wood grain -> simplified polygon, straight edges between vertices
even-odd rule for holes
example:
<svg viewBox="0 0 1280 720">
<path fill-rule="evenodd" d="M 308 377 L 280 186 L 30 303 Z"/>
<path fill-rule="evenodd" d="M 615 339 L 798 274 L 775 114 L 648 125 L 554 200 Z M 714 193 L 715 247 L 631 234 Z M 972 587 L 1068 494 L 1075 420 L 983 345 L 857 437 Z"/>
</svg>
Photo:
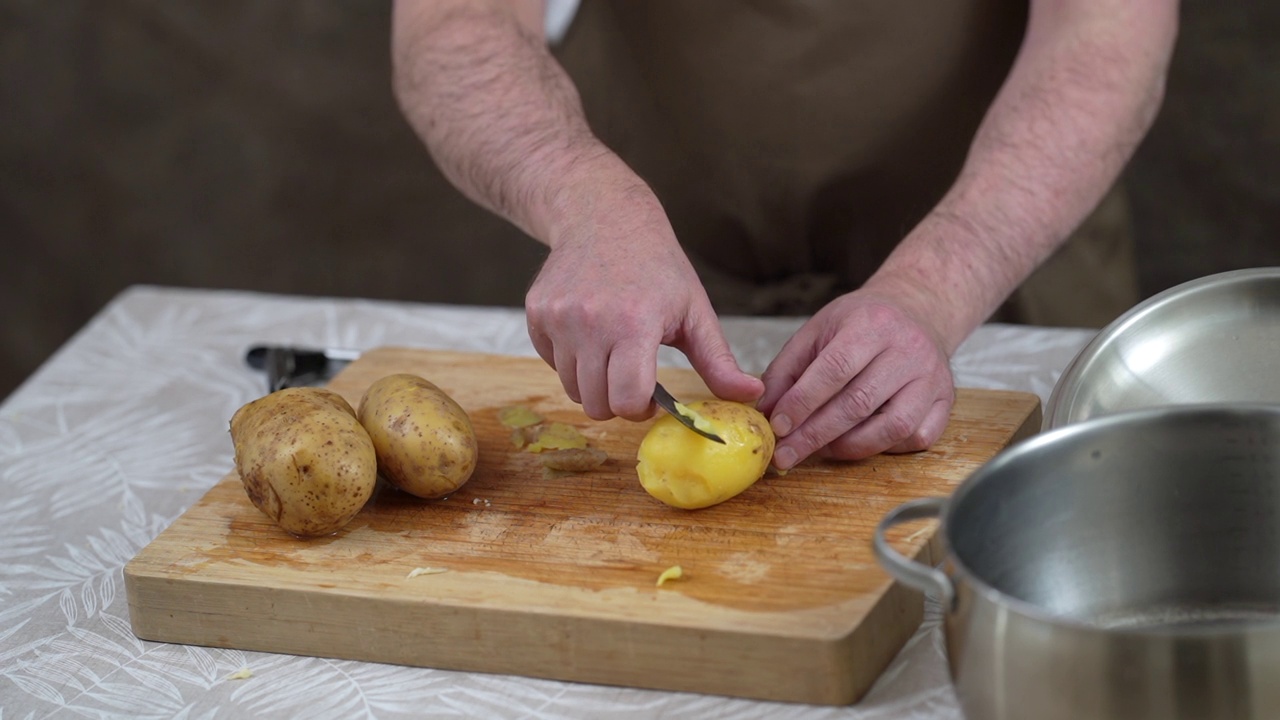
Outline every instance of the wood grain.
<svg viewBox="0 0 1280 720">
<path fill-rule="evenodd" d="M 556 375 L 539 359 L 382 347 L 364 354 L 329 384 L 355 405 L 370 382 L 393 372 L 414 372 L 435 382 L 468 410 L 480 440 L 480 463 L 471 481 L 445 500 L 423 501 L 382 485 L 351 525 L 329 537 L 302 541 L 280 530 L 250 504 L 233 471 L 135 557 L 124 569 L 131 620 L 136 635 L 151 640 L 821 704 L 848 704 L 859 699 L 921 622 L 921 596 L 892 582 L 871 556 L 870 539 L 878 519 L 902 501 L 945 494 L 1002 448 L 1040 427 L 1040 400 L 1026 393 L 961 389 L 947 431 L 930 451 L 851 462 L 807 462 L 783 476 L 769 475 L 735 499 L 708 509 L 687 512 L 662 505 L 642 490 L 635 475 L 635 451 L 649 423 L 591 421 L 561 391 Z M 525 403 L 547 418 L 573 424 L 610 459 L 590 473 L 545 477 L 534 455 L 516 450 L 497 418 L 499 408 Z M 926 561 L 940 560 L 933 524 L 907 525 L 890 533 L 897 547 Z M 676 397 L 690 401 L 711 395 L 692 371 L 661 369 L 659 378 Z M 660 572 L 678 563 L 685 578 L 655 587 Z M 407 577 L 423 566 L 447 572 Z"/>
</svg>

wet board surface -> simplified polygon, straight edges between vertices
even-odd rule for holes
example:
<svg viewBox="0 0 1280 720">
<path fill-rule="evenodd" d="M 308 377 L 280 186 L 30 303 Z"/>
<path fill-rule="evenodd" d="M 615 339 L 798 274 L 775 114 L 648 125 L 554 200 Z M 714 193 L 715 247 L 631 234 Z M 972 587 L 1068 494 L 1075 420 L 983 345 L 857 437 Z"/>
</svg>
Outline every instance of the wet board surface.
<svg viewBox="0 0 1280 720">
<path fill-rule="evenodd" d="M 695 512 L 668 507 L 645 493 L 635 474 L 635 452 L 650 423 L 592 421 L 564 395 L 555 373 L 537 358 L 380 347 L 362 355 L 328 384 L 356 406 L 370 382 L 394 372 L 415 372 L 440 386 L 469 413 L 479 439 L 479 464 L 470 482 L 444 500 L 421 500 L 380 484 L 370 502 L 346 528 L 329 537 L 303 540 L 282 531 L 251 505 L 234 470 L 131 560 L 124 571 L 133 632 L 148 640 L 818 704 L 849 704 L 861 697 L 918 626 L 922 612 L 921 595 L 892 582 L 871 555 L 871 533 L 885 513 L 906 500 L 946 494 L 1002 448 L 1039 430 L 1040 399 L 1026 393 L 961 388 L 945 435 L 929 451 L 850 462 L 809 461 L 781 477 L 771 473 L 731 501 Z M 524 404 L 548 419 L 572 424 L 609 459 L 588 473 L 545 477 L 536 455 L 516 449 L 497 411 Z M 889 534 L 896 548 L 932 562 L 939 550 L 932 521 L 901 526 Z M 711 396 L 693 371 L 663 368 L 658 378 L 676 397 L 688 402 Z M 684 578 L 656 586 L 659 575 L 673 564 L 682 566 Z M 419 567 L 443 570 L 409 577 Z"/>
</svg>

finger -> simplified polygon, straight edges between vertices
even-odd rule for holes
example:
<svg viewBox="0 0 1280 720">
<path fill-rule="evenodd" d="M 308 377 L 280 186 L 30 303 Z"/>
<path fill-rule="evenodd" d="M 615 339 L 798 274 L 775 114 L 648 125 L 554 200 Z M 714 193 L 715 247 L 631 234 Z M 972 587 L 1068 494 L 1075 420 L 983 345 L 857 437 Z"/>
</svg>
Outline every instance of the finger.
<svg viewBox="0 0 1280 720">
<path fill-rule="evenodd" d="M 552 365 L 556 371 L 567 396 L 576 403 L 582 404 L 581 395 L 579 388 L 577 364 L 575 358 L 564 345 L 554 345 Z"/>
<path fill-rule="evenodd" d="M 652 417 L 654 409 L 652 397 L 656 380 L 656 368 L 658 345 L 656 340 L 645 342 L 621 343 L 613 348 L 608 360 L 607 384 L 609 407 L 613 415 L 636 421 L 644 420 Z"/>
<path fill-rule="evenodd" d="M 609 389 L 607 373 L 608 363 L 607 355 L 595 352 L 589 352 L 577 356 L 577 380 L 583 409 L 587 416 L 595 420 L 608 420 L 614 416 L 610 409 Z"/>
<path fill-rule="evenodd" d="M 824 450 L 824 456 L 845 460 L 863 459 L 899 446 L 902 452 L 912 452 L 926 448 L 938 435 L 926 439 L 922 429 L 934 406 L 934 395 L 927 391 L 928 383 L 922 379 L 909 384 L 881 406 L 879 410 L 832 441 Z"/>
<path fill-rule="evenodd" d="M 915 433 L 901 442 L 889 448 L 884 452 L 893 453 L 902 453 L 915 452 L 927 449 L 937 441 L 945 430 L 950 418 L 950 413 L 954 400 L 953 395 L 935 401 Z"/>
<path fill-rule="evenodd" d="M 893 385 L 893 378 L 904 373 L 906 368 L 886 362 L 879 348 L 871 349 L 861 344 L 842 345 L 832 341 L 808 366 L 773 406 L 770 416 L 771 424 L 777 437 L 787 437 L 801 427 L 807 427 L 813 438 L 822 437 L 820 442 L 808 439 L 801 443 L 807 450 L 802 457 L 832 440 L 853 424 L 869 416 L 902 385 Z M 823 415 L 812 422 L 812 416 L 821 411 Z M 834 399 L 835 405 L 827 407 Z"/>
<path fill-rule="evenodd" d="M 708 306 L 706 310 L 689 319 L 685 337 L 675 345 L 684 353 L 713 394 L 722 399 L 745 403 L 757 400 L 764 389 L 763 381 L 743 371 L 734 356 L 720 324 L 714 313 Z"/>
<path fill-rule="evenodd" d="M 837 439 L 873 416 L 909 382 L 909 376 L 902 364 L 892 362 L 882 354 L 824 403 L 781 441 L 775 452 L 775 464 L 781 469 L 786 469 Z M 775 412 L 775 418 L 785 411 L 782 404 L 792 396 L 788 393 Z M 923 407 L 918 414 L 923 417 Z"/>
<path fill-rule="evenodd" d="M 553 344 L 549 337 L 531 322 L 528 322 L 528 333 L 535 350 L 542 359 L 552 368 L 556 368 L 556 364 Z"/>
<path fill-rule="evenodd" d="M 757 408 L 767 416 L 771 416 L 779 399 L 792 387 L 815 357 L 817 351 L 815 343 L 810 340 L 810 332 L 807 325 L 802 328 L 786 342 L 762 375 L 765 390 L 757 404 Z"/>
</svg>

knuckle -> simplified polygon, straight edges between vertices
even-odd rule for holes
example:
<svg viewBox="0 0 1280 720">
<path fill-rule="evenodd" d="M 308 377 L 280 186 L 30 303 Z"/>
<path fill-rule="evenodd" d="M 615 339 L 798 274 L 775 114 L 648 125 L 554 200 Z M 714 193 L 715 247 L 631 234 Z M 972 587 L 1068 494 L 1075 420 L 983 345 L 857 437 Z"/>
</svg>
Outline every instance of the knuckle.
<svg viewBox="0 0 1280 720">
<path fill-rule="evenodd" d="M 526 315 L 528 325 L 548 334 L 553 334 L 560 326 L 564 312 L 563 308 L 559 307 L 553 302 L 542 302 L 530 297 L 526 304 Z"/>
<path fill-rule="evenodd" d="M 794 426 L 804 426 L 813 414 L 818 405 L 800 388 L 794 386 L 778 399 L 771 415 L 785 415 L 790 418 Z"/>
<path fill-rule="evenodd" d="M 857 420 L 861 420 L 870 416 L 877 410 L 879 406 L 871 389 L 862 385 L 854 385 L 843 392 L 840 396 L 840 408 L 844 417 Z"/>
<path fill-rule="evenodd" d="M 890 305 L 882 303 L 873 303 L 865 309 L 866 317 L 866 321 L 870 327 L 876 330 L 882 330 L 896 326 L 900 324 L 901 314 L 896 308 Z"/>
<path fill-rule="evenodd" d="M 582 406 L 585 414 L 590 418 L 597 421 L 602 421 L 610 419 L 614 416 L 607 403 L 600 403 L 596 401 L 588 401 L 585 397 Z"/>
<path fill-rule="evenodd" d="M 589 323 L 604 313 L 596 302 L 564 293 L 547 293 L 531 291 L 526 297 L 525 309 L 531 323 L 550 328 L 568 328 Z"/>
<path fill-rule="evenodd" d="M 912 332 L 904 333 L 902 341 L 905 351 L 918 358 L 930 358 L 936 363 L 937 359 L 931 338 L 922 330 L 917 327 Z"/>
<path fill-rule="evenodd" d="M 795 439 L 787 439 L 799 457 L 804 457 L 809 455 L 826 444 L 830 438 L 821 437 L 820 430 L 806 424 L 795 433 Z"/>
<path fill-rule="evenodd" d="M 906 452 L 913 452 L 926 450 L 932 443 L 920 433 L 914 433 L 900 444 L 901 449 Z"/>
<path fill-rule="evenodd" d="M 647 418 L 650 406 L 649 398 L 630 397 L 632 398 L 613 398 L 610 402 L 610 408 L 613 415 L 635 421 Z"/>
<path fill-rule="evenodd" d="M 883 417 L 884 427 L 884 433 L 889 445 L 907 444 L 912 445 L 917 444 L 923 440 L 918 424 L 907 415 L 899 413 L 888 413 Z"/>
<path fill-rule="evenodd" d="M 819 368 L 825 382 L 831 385 L 840 386 L 847 382 L 855 376 L 861 368 L 855 366 L 855 360 L 845 352 L 833 352 L 824 354 L 824 361 Z"/>
</svg>

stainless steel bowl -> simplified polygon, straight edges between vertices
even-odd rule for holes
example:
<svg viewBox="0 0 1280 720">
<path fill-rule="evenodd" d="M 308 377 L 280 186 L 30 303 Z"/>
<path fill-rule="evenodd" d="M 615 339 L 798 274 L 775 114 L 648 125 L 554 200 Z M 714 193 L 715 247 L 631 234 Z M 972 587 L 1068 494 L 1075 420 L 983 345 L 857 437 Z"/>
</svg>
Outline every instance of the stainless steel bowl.
<svg viewBox="0 0 1280 720">
<path fill-rule="evenodd" d="M 1095 417 L 1142 408 L 1190 404 L 1245 402 L 1280 402 L 1280 266 L 1224 272 L 1184 283 L 1143 301 L 1099 332 L 1067 366 L 1050 396 L 1042 424 L 1047 430 Z"/>
<path fill-rule="evenodd" d="M 940 597 L 945 611 L 946 644 L 954 687 L 968 718 L 1060 720 L 1260 720 L 1280 717 L 1280 406 L 1232 404 L 1138 410 L 1089 420 L 1033 437 L 1001 453 L 964 481 L 951 498 L 918 499 L 889 512 L 876 530 L 874 545 L 879 562 L 899 581 Z M 909 560 L 886 544 L 886 529 L 907 519 L 939 516 L 946 560 L 942 569 Z"/>
</svg>

